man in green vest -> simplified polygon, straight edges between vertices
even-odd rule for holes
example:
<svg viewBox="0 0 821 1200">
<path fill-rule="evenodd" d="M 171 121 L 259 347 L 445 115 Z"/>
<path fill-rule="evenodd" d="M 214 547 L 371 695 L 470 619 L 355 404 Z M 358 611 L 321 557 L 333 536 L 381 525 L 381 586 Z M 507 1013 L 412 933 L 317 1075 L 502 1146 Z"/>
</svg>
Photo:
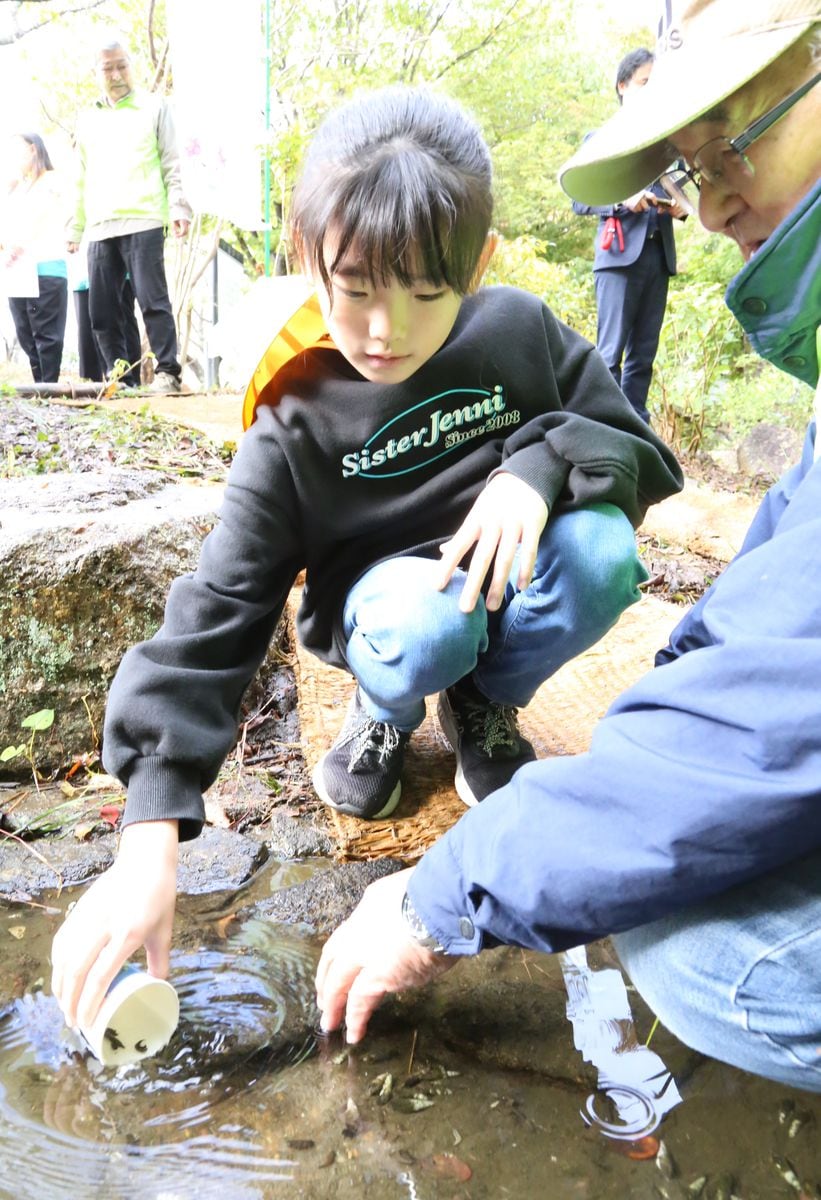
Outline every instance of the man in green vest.
<svg viewBox="0 0 821 1200">
<path fill-rule="evenodd" d="M 96 74 L 102 98 L 79 119 L 76 139 L 79 162 L 75 209 L 68 228 L 68 251 L 75 252 L 84 233 L 88 244 L 89 314 L 108 378 L 116 374 L 115 363 L 128 360 L 121 296 L 126 275 L 130 277 L 156 364 L 154 380 L 149 390 L 159 395 L 180 391 L 180 373 L 176 328 L 164 268 L 164 235 L 169 227 L 177 238 L 186 235 L 192 214 L 181 187 L 179 158 L 171 113 L 164 98 L 134 89 L 130 56 L 120 42 L 112 41 L 101 47 L 96 59 Z M 139 368 L 135 366 L 123 377 L 127 383 L 139 384 Z"/>
</svg>

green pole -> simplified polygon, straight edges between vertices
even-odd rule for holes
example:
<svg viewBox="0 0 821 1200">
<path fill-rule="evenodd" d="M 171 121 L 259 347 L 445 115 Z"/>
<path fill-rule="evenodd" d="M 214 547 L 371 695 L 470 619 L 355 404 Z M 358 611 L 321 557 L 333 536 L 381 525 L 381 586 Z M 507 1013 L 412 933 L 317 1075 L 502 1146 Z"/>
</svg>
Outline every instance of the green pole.
<svg viewBox="0 0 821 1200">
<path fill-rule="evenodd" d="M 271 0 L 265 0 L 265 13 L 264 26 L 265 48 L 263 58 L 265 69 L 265 143 L 263 176 L 264 198 L 264 274 L 267 279 L 271 274 L 271 205 L 270 198 L 271 176 L 269 139 L 270 123 L 270 70 Z"/>
</svg>

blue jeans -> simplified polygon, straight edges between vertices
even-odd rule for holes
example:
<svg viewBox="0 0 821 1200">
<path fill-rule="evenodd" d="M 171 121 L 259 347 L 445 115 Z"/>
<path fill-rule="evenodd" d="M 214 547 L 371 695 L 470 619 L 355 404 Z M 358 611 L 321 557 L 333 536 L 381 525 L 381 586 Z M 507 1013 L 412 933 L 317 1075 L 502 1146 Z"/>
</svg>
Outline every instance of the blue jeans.
<svg viewBox="0 0 821 1200">
<path fill-rule="evenodd" d="M 639 599 L 638 585 L 648 577 L 637 556 L 633 528 L 622 512 L 610 504 L 598 504 L 549 518 L 540 542 L 533 579 L 523 592 L 514 588 L 519 566 L 515 562 L 500 610 L 489 613 L 481 596 L 472 613 L 462 613 L 457 605 L 467 574 L 459 569 L 442 592 L 435 588 L 438 561 L 407 556 L 381 562 L 365 573 L 348 593 L 343 613 L 347 662 L 359 684 L 363 706 L 373 718 L 410 732 L 425 718 L 425 697 L 445 689 L 472 672 L 477 688 L 494 703 L 525 707 L 545 678 L 600 639 L 628 606 Z"/>
<path fill-rule="evenodd" d="M 818 852 L 688 910 L 616 936 L 612 939 L 623 964 L 636 988 L 665 1026 L 688 1046 L 738 1067 L 794 1087 L 821 1092 L 821 856 Z"/>
</svg>

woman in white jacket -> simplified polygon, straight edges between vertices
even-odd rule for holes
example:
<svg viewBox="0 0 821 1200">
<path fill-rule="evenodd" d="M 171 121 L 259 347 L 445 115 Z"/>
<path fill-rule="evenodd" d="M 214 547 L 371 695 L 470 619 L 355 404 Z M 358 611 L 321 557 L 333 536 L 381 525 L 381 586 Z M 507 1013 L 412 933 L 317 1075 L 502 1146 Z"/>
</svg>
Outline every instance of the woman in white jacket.
<svg viewBox="0 0 821 1200">
<path fill-rule="evenodd" d="M 0 262 L 4 268 L 9 305 L 20 345 L 28 357 L 34 380 L 38 382 L 55 382 L 59 379 L 67 312 L 67 269 L 65 256 L 64 205 L 49 155 L 41 137 L 32 132 L 12 136 L 12 150 L 17 160 L 17 175 L 12 180 L 4 206 L 0 243 Z"/>
</svg>

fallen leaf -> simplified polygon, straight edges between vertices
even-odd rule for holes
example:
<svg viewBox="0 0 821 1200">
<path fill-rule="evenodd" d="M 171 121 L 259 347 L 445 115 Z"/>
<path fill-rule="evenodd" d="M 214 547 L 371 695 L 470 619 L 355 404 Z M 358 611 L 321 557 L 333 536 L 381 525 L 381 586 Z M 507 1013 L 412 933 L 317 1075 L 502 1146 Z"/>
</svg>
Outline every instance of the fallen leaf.
<svg viewBox="0 0 821 1200">
<path fill-rule="evenodd" d="M 429 1159 L 422 1160 L 422 1165 L 430 1170 L 440 1178 L 454 1179 L 465 1183 L 472 1178 L 472 1170 L 470 1166 L 453 1154 L 446 1152 L 432 1155 Z"/>
<path fill-rule="evenodd" d="M 8 929 L 9 934 L 16 939 L 20 940 L 25 936 L 26 930 L 26 926 L 13 926 Z"/>
<path fill-rule="evenodd" d="M 96 773 L 89 776 L 88 780 L 84 782 L 84 787 L 89 790 L 93 791 L 114 790 L 122 790 L 123 785 L 113 776 L 103 773 Z"/>
<path fill-rule="evenodd" d="M 651 1135 L 632 1141 L 613 1139 L 607 1139 L 608 1146 L 620 1154 L 633 1160 L 640 1161 L 652 1159 L 657 1156 L 659 1149 L 659 1139 Z"/>
<path fill-rule="evenodd" d="M 101 818 L 113 827 L 116 826 L 121 815 L 122 810 L 118 805 L 112 804 L 107 804 L 100 807 L 99 814 Z"/>
<path fill-rule="evenodd" d="M 218 937 L 225 940 L 228 936 L 227 931 L 229 925 L 237 920 L 237 913 L 231 913 L 226 916 L 218 919 L 215 924 Z"/>
<path fill-rule="evenodd" d="M 426 1096 L 418 1094 L 408 1097 L 394 1097 L 393 1103 L 395 1108 L 399 1111 L 406 1113 L 413 1113 L 422 1111 L 433 1106 L 435 1102 Z"/>
<path fill-rule="evenodd" d="M 215 800 L 206 800 L 205 805 L 205 810 L 206 820 L 210 825 L 221 828 L 230 828 L 231 823 L 221 803 Z"/>
</svg>

